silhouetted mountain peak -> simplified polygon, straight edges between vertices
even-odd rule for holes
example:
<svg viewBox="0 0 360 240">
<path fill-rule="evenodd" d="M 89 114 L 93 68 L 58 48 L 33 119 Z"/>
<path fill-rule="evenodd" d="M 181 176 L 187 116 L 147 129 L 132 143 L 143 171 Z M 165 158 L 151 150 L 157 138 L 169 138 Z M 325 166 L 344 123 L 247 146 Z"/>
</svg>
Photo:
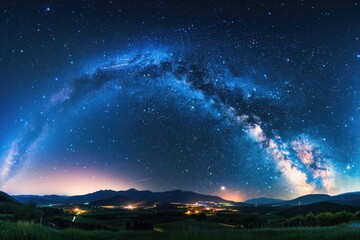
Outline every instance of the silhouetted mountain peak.
<svg viewBox="0 0 360 240">
<path fill-rule="evenodd" d="M 131 188 L 126 191 L 130 192 L 138 192 L 138 190 L 134 188 Z"/>
</svg>

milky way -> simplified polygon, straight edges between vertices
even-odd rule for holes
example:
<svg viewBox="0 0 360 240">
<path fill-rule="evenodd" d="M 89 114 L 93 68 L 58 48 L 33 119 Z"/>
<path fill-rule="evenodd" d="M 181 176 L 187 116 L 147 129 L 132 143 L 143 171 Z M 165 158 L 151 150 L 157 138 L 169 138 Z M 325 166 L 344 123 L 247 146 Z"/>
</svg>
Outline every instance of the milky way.
<svg viewBox="0 0 360 240">
<path fill-rule="evenodd" d="M 318 192 L 334 194 L 359 188 L 357 165 L 358 161 L 357 91 L 356 74 L 358 59 L 353 43 L 344 53 L 335 43 L 341 42 L 341 36 L 323 43 L 306 43 L 307 38 L 296 31 L 281 29 L 282 23 L 275 20 L 274 36 L 263 30 L 272 25 L 267 22 L 275 10 L 270 11 L 255 22 L 251 31 L 245 27 L 250 18 L 250 14 L 237 25 L 227 18 L 223 36 L 218 28 L 223 22 L 199 19 L 192 24 L 184 23 L 186 28 L 168 26 L 160 32 L 153 32 L 144 39 L 132 42 L 100 57 L 91 48 L 77 47 L 89 55 L 60 68 L 62 79 L 45 84 L 45 80 L 35 88 L 37 80 L 28 80 L 27 86 L 33 86 L 35 98 L 23 93 L 18 102 L 23 104 L 14 123 L 4 124 L 14 131 L 0 129 L 4 133 L 2 154 L 0 160 L 0 181 L 2 188 L 10 192 L 51 191 L 50 183 L 59 186 L 59 193 L 81 192 L 80 188 L 94 190 L 90 185 L 97 184 L 95 188 L 138 188 L 156 190 L 182 189 L 214 194 L 227 194 L 237 200 L 255 196 L 291 197 Z M 342 24 L 349 24 L 348 19 L 342 19 L 338 12 L 330 11 Z M 210 17 L 213 8 L 209 7 L 202 16 Z M 80 187 L 72 189 L 69 185 L 72 180 Z M 234 18 L 231 7 L 224 9 Z M 345 68 L 342 64 L 344 56 L 348 59 Z M 278 18 L 288 14 L 279 10 Z M 97 42 L 101 34 L 90 38 Z M 8 118 L 12 120 L 12 112 L 8 111 Z M 326 25 L 332 22 L 321 22 L 319 26 Z M 4 92 L 4 99 L 11 97 Z M 319 14 L 325 10 L 319 6 Z M 258 7 L 249 3 L 247 7 Z M 324 34 L 330 37 L 325 28 Z"/>
<path fill-rule="evenodd" d="M 254 103 L 266 104 L 265 100 L 273 102 L 281 101 L 281 97 L 256 91 L 258 87 L 249 80 L 242 80 L 228 73 L 224 76 L 226 65 L 221 66 L 222 70 L 218 73 L 213 67 L 219 65 L 215 62 L 197 62 L 190 57 L 164 53 L 154 50 L 127 56 L 123 56 L 111 63 L 96 69 L 93 73 L 76 78 L 54 95 L 43 112 L 47 119 L 43 121 L 37 119 L 32 123 L 21 137 L 12 143 L 9 153 L 3 160 L 4 164 L 2 168 L 2 179 L 6 179 L 16 173 L 17 169 L 27 160 L 28 154 L 37 142 L 44 134 L 49 126 L 49 115 L 57 118 L 70 109 L 75 108 L 81 102 L 107 91 L 118 91 L 128 97 L 135 96 L 141 102 L 144 95 L 156 96 L 157 91 L 161 92 L 160 88 L 165 88 L 165 91 L 183 91 L 179 94 L 193 101 L 214 118 L 224 118 L 218 121 L 228 121 L 241 129 L 247 138 L 258 145 L 259 151 L 264 151 L 264 156 L 256 161 L 265 161 L 261 158 L 269 158 L 274 162 L 268 167 L 273 168 L 280 172 L 280 178 L 290 185 L 289 189 L 297 194 L 312 193 L 316 191 L 324 191 L 330 194 L 335 188 L 335 170 L 332 166 L 330 159 L 324 158 L 320 148 L 312 143 L 307 136 L 299 135 L 292 141 L 283 141 L 279 135 L 269 133 L 273 136 L 269 138 L 262 128 L 268 124 L 262 121 L 252 110 Z M 177 100 L 179 104 L 184 104 L 184 100 Z M 162 98 L 161 94 L 157 97 Z"/>
</svg>

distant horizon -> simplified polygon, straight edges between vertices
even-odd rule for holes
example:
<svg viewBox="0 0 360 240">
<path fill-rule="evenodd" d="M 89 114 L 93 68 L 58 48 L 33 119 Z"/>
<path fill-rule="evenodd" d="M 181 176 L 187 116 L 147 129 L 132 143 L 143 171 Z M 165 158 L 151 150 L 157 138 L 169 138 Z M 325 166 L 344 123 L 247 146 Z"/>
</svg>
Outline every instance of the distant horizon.
<svg viewBox="0 0 360 240">
<path fill-rule="evenodd" d="M 312 195 L 324 195 L 335 196 L 344 194 L 349 193 L 356 193 L 360 192 L 360 189 L 359 191 L 355 191 L 345 192 L 335 194 L 319 193 L 313 193 L 302 195 L 287 199 L 279 197 L 271 197 L 263 195 L 264 196 L 253 197 L 245 199 L 241 201 L 236 201 L 229 199 L 227 199 L 218 195 L 212 194 L 207 194 L 193 191 L 189 190 L 178 189 L 159 191 L 154 191 L 147 189 L 128 188 L 130 189 L 122 189 L 118 190 L 110 189 L 101 189 L 90 192 L 83 193 L 71 195 L 66 195 L 53 193 L 43 194 L 33 194 L 29 193 L 29 194 L 25 193 L 17 194 L 11 194 L 7 192 L 4 192 L 12 196 L 28 195 L 41 196 L 55 195 L 59 196 L 70 197 L 89 194 L 101 191 L 116 191 L 114 192 L 123 191 L 128 191 L 132 189 L 136 190 L 137 191 L 150 191 L 155 193 L 156 192 L 166 192 L 177 191 L 179 190 L 183 192 L 192 192 L 197 193 L 203 195 L 214 196 L 219 197 L 225 200 L 229 201 L 240 202 L 244 202 L 253 199 L 262 198 L 275 199 L 284 200 L 286 201 L 295 199 L 303 196 Z"/>
</svg>

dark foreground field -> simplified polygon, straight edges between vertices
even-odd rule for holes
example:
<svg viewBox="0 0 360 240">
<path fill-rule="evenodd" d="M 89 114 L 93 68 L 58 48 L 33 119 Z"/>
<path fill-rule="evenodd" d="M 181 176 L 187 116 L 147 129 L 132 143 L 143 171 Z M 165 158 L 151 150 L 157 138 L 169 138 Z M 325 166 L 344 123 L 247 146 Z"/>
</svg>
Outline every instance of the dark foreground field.
<svg viewBox="0 0 360 240">
<path fill-rule="evenodd" d="M 53 240 L 62 239 L 71 240 L 108 239 L 137 239 L 141 240 L 152 239 L 160 240 L 173 239 L 219 239 L 223 240 L 228 239 L 261 239 L 280 240 L 293 239 L 306 240 L 325 239 L 330 240 L 334 239 L 349 240 L 356 240 L 360 239 L 360 228 L 354 224 L 345 224 L 340 226 L 328 227 L 308 227 L 298 228 L 276 229 L 266 229 L 246 230 L 236 229 L 219 224 L 204 222 L 198 222 L 190 220 L 161 224 L 157 227 L 160 232 L 148 232 L 120 231 L 116 232 L 112 231 L 85 231 L 77 229 L 73 229 L 57 230 L 27 222 L 19 222 L 15 223 L 9 222 L 0 222 L 0 239 L 5 240 L 19 239 L 44 240 Z"/>
<path fill-rule="evenodd" d="M 126 205 L 122 206 L 112 205 L 99 206 L 94 204 L 49 204 L 45 205 L 35 204 L 31 201 L 26 204 L 17 202 L 8 195 L 3 194 L 2 203 L 0 200 L 0 240 L 72 240 L 137 239 L 141 240 L 154 239 L 158 240 L 179 239 L 199 239 L 214 240 L 241 239 L 250 240 L 254 239 L 285 240 L 289 239 L 310 240 L 332 240 L 336 239 L 345 240 L 360 240 L 360 207 L 352 207 L 326 202 L 296 206 L 271 206 L 231 205 L 227 203 L 209 205 L 197 204 L 162 203 L 164 202 L 148 203 L 143 201 L 136 205 Z"/>
</svg>

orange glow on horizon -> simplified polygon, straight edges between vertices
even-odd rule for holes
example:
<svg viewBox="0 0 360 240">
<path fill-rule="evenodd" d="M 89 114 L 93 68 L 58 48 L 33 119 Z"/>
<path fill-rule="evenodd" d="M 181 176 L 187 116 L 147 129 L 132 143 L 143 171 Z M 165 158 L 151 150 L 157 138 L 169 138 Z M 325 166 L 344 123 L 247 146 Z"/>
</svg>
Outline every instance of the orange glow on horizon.
<svg viewBox="0 0 360 240">
<path fill-rule="evenodd" d="M 89 170 L 85 171 L 74 171 L 55 173 L 45 173 L 40 176 L 34 176 L 32 173 L 20 174 L 14 177 L 3 184 L 2 190 L 12 195 L 19 194 L 33 194 L 44 195 L 48 194 L 71 195 L 79 195 L 106 189 L 118 190 L 123 189 L 128 189 L 132 187 L 125 179 L 120 180 L 115 178 L 111 178 L 97 172 Z"/>
<path fill-rule="evenodd" d="M 241 202 L 246 200 L 246 196 L 244 195 L 239 191 L 235 191 L 228 189 L 227 189 L 220 192 L 215 192 L 214 195 L 218 196 L 226 200 L 238 202 Z"/>
</svg>

